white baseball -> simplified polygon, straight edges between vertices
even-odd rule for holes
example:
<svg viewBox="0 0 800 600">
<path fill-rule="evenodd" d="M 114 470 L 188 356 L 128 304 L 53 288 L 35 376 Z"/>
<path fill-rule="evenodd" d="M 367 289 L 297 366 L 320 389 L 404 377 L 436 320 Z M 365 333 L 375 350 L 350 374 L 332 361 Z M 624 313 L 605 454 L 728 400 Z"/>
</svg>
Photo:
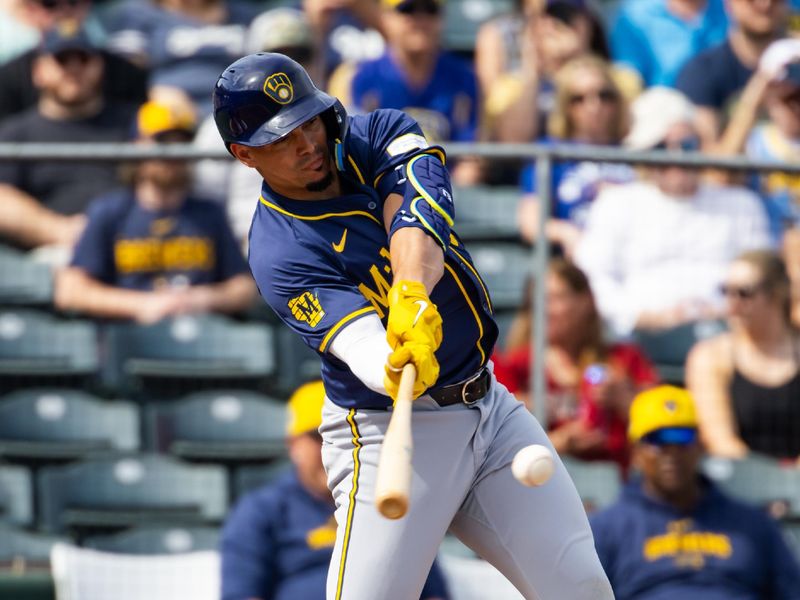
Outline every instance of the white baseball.
<svg viewBox="0 0 800 600">
<path fill-rule="evenodd" d="M 528 486 L 540 486 L 547 482 L 552 475 L 554 470 L 554 462 L 551 452 L 545 447 L 541 445 L 535 444 L 524 447 L 517 452 L 511 464 L 511 469 L 514 476 L 521 484 Z"/>
</svg>

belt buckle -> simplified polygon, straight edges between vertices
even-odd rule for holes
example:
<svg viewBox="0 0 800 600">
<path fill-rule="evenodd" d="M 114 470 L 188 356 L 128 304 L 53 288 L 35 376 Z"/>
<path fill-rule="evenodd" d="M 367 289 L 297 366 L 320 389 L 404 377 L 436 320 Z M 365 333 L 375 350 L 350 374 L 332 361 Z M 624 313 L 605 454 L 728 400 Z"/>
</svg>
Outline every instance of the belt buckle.
<svg viewBox="0 0 800 600">
<path fill-rule="evenodd" d="M 463 384 L 461 388 L 461 399 L 464 404 L 468 406 L 473 405 L 481 400 L 482 396 L 472 400 L 467 399 L 467 390 L 468 386 L 476 381 L 482 377 L 484 373 L 484 369 L 482 368 L 475 374 L 466 380 Z"/>
</svg>

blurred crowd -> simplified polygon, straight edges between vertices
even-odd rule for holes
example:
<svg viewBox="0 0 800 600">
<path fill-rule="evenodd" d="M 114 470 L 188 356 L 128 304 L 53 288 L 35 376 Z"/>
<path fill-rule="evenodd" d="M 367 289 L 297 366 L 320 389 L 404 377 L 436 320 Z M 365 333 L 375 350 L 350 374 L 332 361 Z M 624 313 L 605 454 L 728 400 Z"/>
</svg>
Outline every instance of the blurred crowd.
<svg viewBox="0 0 800 600">
<path fill-rule="evenodd" d="M 445 36 L 448 15 L 459 3 L 440 0 L 309 0 L 282 2 L 239 0 L 0 0 L 0 142 L 130 142 L 138 144 L 192 143 L 203 149 L 224 149 L 211 116 L 210 92 L 219 73 L 236 58 L 257 51 L 283 52 L 305 66 L 318 86 L 339 97 L 352 115 L 380 108 L 400 108 L 416 118 L 432 143 L 481 141 L 658 150 L 800 164 L 800 0 L 518 0 L 512 5 L 492 2 L 469 47 L 447 48 Z M 494 357 L 497 378 L 533 408 L 536 401 L 529 388 L 531 359 L 545 361 L 550 438 L 559 453 L 657 472 L 658 461 L 644 434 L 631 435 L 629 416 L 633 399 L 665 379 L 637 341 L 641 335 L 663 335 L 708 323 L 719 326 L 690 349 L 681 381 L 691 391 L 696 437 L 653 439 L 652 447 L 701 444 L 712 455 L 736 459 L 755 453 L 796 464 L 800 455 L 800 176 L 780 172 L 735 174 L 689 167 L 637 167 L 586 160 L 555 163 L 549 192 L 551 217 L 542 228 L 556 254 L 545 279 L 547 341 L 546 356 L 532 358 L 532 284 Z M 248 229 L 261 187 L 258 174 L 233 161 L 150 160 L 133 164 L 68 161 L 0 162 L 0 242 L 51 266 L 55 273 L 55 306 L 65 313 L 150 324 L 174 315 L 208 312 L 240 314 L 254 307 L 257 292 L 245 260 Z M 462 157 L 447 161 L 456 190 L 479 184 L 518 188 L 517 222 L 520 241 L 531 245 L 540 234 L 537 166 Z M 623 521 L 623 511 L 597 522 L 609 540 Z M 692 453 L 679 465 L 693 475 L 696 461 Z M 687 532 L 691 522 L 671 521 L 670 531 Z M 609 541 L 600 554 L 604 561 L 618 552 Z M 681 492 L 700 494 L 688 483 Z M 641 502 L 636 489 L 627 501 Z"/>
</svg>

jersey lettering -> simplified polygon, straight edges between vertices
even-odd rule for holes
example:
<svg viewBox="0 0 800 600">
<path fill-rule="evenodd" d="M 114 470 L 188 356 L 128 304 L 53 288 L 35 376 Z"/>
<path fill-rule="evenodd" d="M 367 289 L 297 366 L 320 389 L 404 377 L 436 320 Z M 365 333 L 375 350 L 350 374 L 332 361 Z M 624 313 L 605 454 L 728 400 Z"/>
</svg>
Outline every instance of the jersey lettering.
<svg viewBox="0 0 800 600">
<path fill-rule="evenodd" d="M 294 298 L 288 302 L 288 306 L 292 314 L 298 321 L 308 323 L 311 328 L 315 328 L 326 314 L 322 308 L 317 297 L 311 291 L 304 291 L 301 295 Z"/>
<path fill-rule="evenodd" d="M 358 289 L 367 300 L 372 304 L 376 311 L 379 318 L 383 319 L 389 306 L 388 295 L 391 286 L 377 265 L 373 264 L 369 269 L 373 282 L 374 289 L 363 283 L 359 284 Z M 391 258 L 387 248 L 381 248 L 380 255 L 388 260 Z M 382 268 L 386 273 L 391 273 L 391 269 L 387 264 Z"/>
<path fill-rule="evenodd" d="M 178 270 L 201 270 L 206 271 L 212 269 L 215 263 L 215 253 L 214 244 L 211 239 L 202 237 L 182 236 L 169 239 L 148 238 L 120 240 L 115 243 L 114 250 L 114 256 L 117 271 L 122 274 L 128 274 L 140 272 L 152 272 Z"/>
</svg>

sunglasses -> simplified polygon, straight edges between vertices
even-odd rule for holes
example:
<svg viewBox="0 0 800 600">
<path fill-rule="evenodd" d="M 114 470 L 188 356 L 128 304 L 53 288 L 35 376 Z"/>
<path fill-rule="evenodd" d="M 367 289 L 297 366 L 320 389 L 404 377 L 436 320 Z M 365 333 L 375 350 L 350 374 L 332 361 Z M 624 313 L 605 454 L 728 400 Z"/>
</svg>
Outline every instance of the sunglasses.
<svg viewBox="0 0 800 600">
<path fill-rule="evenodd" d="M 687 136 L 678 140 L 667 143 L 665 140 L 653 147 L 654 150 L 669 150 L 673 151 L 678 150 L 685 152 L 699 151 L 701 145 L 699 137 L 695 136 Z"/>
<path fill-rule="evenodd" d="M 76 7 L 86 3 L 89 0 L 38 0 L 40 5 L 47 10 L 51 10 L 62 7 Z"/>
<path fill-rule="evenodd" d="M 74 61 L 79 62 L 83 67 L 92 59 L 92 54 L 82 50 L 65 50 L 55 53 L 54 58 L 60 66 L 65 66 Z"/>
<path fill-rule="evenodd" d="M 698 433 L 696 428 L 688 427 L 670 427 L 655 430 L 642 437 L 641 441 L 649 445 L 661 447 L 668 445 L 676 445 L 687 446 L 696 442 L 698 438 Z"/>
<path fill-rule="evenodd" d="M 441 11 L 439 4 L 434 1 L 424 1 L 420 2 L 414 2 L 406 4 L 402 4 L 395 9 L 398 13 L 406 15 L 423 14 L 421 15 L 435 16 L 439 15 Z"/>
<path fill-rule="evenodd" d="M 612 103 L 618 101 L 618 95 L 614 90 L 608 89 L 603 89 L 598 91 L 581 94 L 571 94 L 568 99 L 569 105 L 578 105 L 583 104 L 592 98 L 598 99 L 604 103 Z"/>
<path fill-rule="evenodd" d="M 735 298 L 739 300 L 745 301 L 753 299 L 762 289 L 762 285 L 758 284 L 747 286 L 739 286 L 728 284 L 722 284 L 719 288 L 720 293 L 727 298 Z"/>
</svg>

